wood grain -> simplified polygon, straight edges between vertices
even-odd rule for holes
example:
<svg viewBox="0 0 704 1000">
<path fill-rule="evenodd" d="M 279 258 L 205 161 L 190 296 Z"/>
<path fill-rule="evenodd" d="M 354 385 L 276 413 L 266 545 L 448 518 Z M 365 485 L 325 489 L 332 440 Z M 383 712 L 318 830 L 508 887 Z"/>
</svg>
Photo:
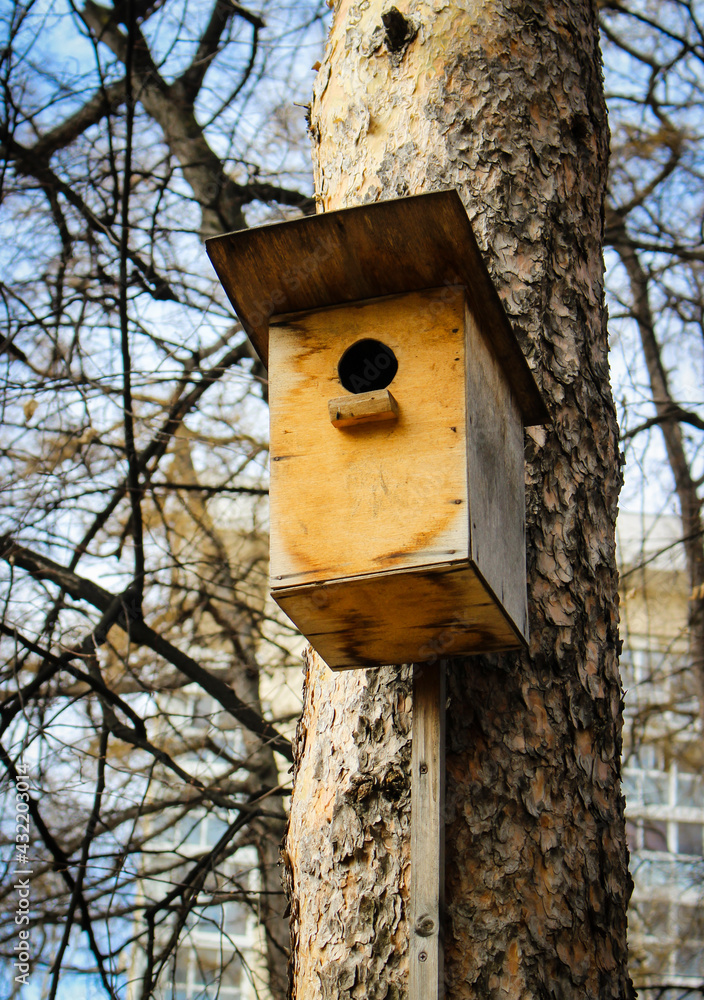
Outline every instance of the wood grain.
<svg viewBox="0 0 704 1000">
<path fill-rule="evenodd" d="M 271 589 L 273 597 L 331 668 L 342 669 L 424 661 L 429 662 L 463 653 L 494 652 L 521 647 L 526 643 L 471 565 L 454 567 L 439 566 L 354 577 L 316 585 Z"/>
<path fill-rule="evenodd" d="M 468 430 L 467 434 L 471 559 L 521 633 L 528 639 L 528 621 L 526 583 L 525 488 L 523 429 L 518 405 L 490 344 L 475 323 L 472 313 L 467 308 L 467 382 Z"/>
<path fill-rule="evenodd" d="M 443 956 L 443 933 L 445 837 L 444 809 L 445 791 L 445 663 L 442 659 L 436 664 L 415 664 L 413 680 L 412 766 L 411 787 L 411 871 L 409 969 L 409 1000 L 440 1000 L 444 995 Z"/>
</svg>

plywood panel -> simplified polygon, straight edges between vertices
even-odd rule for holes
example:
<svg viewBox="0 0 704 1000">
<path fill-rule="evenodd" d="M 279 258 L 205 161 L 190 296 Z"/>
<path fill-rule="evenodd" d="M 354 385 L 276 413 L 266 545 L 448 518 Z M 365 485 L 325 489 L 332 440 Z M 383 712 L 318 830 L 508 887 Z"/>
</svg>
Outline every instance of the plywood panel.
<svg viewBox="0 0 704 1000">
<path fill-rule="evenodd" d="M 277 587 L 466 559 L 469 551 L 466 431 L 464 290 L 445 288 L 301 315 L 295 321 L 272 325 L 270 351 L 271 488 L 271 583 Z M 330 424 L 328 401 L 344 393 L 337 374 L 338 359 L 351 344 L 362 338 L 376 338 L 392 349 L 398 361 L 398 371 L 389 388 L 398 404 L 398 420 L 339 429 Z"/>
<path fill-rule="evenodd" d="M 467 438 L 470 494 L 471 559 L 521 633 L 527 638 L 528 627 L 526 589 L 524 446 L 520 412 L 515 397 L 499 363 L 486 338 L 480 331 L 469 308 L 467 312 L 467 388 L 469 432 Z"/>
<path fill-rule="evenodd" d="M 355 578 L 317 586 L 272 590 L 273 597 L 329 665 L 335 669 L 409 662 L 435 662 L 438 658 L 468 653 L 500 651 L 520 647 L 524 643 L 471 566 L 448 568 L 440 567 Z"/>
</svg>

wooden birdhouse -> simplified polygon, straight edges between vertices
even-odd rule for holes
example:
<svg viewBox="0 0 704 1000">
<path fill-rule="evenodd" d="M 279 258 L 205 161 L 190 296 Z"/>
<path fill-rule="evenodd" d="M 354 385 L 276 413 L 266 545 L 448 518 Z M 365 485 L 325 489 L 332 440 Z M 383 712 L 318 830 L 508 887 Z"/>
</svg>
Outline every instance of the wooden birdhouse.
<svg viewBox="0 0 704 1000">
<path fill-rule="evenodd" d="M 217 237 L 207 241 L 207 251 L 235 310 L 269 372 L 270 430 L 271 594 L 331 668 L 345 668 L 433 660 L 443 656 L 511 649 L 527 642 L 523 426 L 546 422 L 545 406 L 481 258 L 464 207 L 454 190 L 352 208 Z"/>
</svg>

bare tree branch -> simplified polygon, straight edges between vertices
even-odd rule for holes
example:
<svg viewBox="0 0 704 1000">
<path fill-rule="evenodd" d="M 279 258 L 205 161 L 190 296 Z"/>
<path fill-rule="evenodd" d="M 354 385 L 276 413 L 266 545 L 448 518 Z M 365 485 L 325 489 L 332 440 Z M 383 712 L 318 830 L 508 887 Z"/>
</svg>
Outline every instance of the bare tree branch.
<svg viewBox="0 0 704 1000">
<path fill-rule="evenodd" d="M 206 670 L 188 655 L 180 651 L 133 614 L 128 594 L 117 598 L 92 581 L 79 576 L 74 572 L 32 552 L 5 536 L 0 541 L 0 557 L 27 571 L 36 579 L 50 580 L 77 600 L 83 600 L 104 611 L 119 602 L 119 611 L 114 622 L 130 635 L 131 639 L 153 650 L 210 694 L 245 727 L 260 737 L 275 750 L 292 762 L 291 743 L 270 724 L 239 699 L 229 686 Z"/>
<path fill-rule="evenodd" d="M 54 837 L 45 823 L 34 798 L 29 793 L 28 798 L 29 813 L 41 838 L 54 860 L 55 869 L 64 881 L 72 895 L 75 893 L 77 905 L 81 915 L 80 927 L 88 937 L 90 949 L 95 958 L 103 985 L 111 1000 L 119 1000 L 112 987 L 108 971 L 105 966 L 105 957 L 98 945 L 93 928 L 90 910 L 81 890 L 76 888 L 76 883 L 69 869 L 71 865 L 69 858 Z M 17 781 L 20 777 L 10 756 L 4 746 L 0 743 L 0 758 L 12 780 Z"/>
<path fill-rule="evenodd" d="M 704 430 L 704 419 L 695 414 L 685 410 L 676 403 L 669 405 L 666 412 L 649 419 L 621 434 L 619 440 L 627 440 L 652 427 L 660 425 L 666 421 L 670 422 L 674 421 L 688 424 L 700 430 Z"/>
</svg>

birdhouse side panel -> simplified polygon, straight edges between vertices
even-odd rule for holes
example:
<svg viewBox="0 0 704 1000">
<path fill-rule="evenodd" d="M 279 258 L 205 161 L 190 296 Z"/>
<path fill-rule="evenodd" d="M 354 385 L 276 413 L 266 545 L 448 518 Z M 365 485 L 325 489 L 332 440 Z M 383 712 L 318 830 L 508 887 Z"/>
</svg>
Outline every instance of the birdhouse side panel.
<svg viewBox="0 0 704 1000">
<path fill-rule="evenodd" d="M 528 627 L 526 585 L 525 485 L 523 427 L 520 411 L 505 372 L 498 360 L 487 337 L 483 335 L 471 312 L 467 309 L 467 362 L 468 454 L 471 536 L 471 559 L 520 634 L 527 639 Z"/>
<path fill-rule="evenodd" d="M 273 588 L 416 566 L 467 561 L 469 551 L 465 379 L 464 298 L 462 289 L 444 288 L 332 308 L 273 322 L 270 329 L 271 515 L 271 582 Z M 391 351 L 399 367 L 388 387 L 398 409 L 391 419 L 340 427 L 331 423 L 330 401 L 346 394 L 337 370 L 342 354 L 364 339 L 377 340 Z M 373 363 L 352 374 L 353 384 L 363 393 Z"/>
</svg>

